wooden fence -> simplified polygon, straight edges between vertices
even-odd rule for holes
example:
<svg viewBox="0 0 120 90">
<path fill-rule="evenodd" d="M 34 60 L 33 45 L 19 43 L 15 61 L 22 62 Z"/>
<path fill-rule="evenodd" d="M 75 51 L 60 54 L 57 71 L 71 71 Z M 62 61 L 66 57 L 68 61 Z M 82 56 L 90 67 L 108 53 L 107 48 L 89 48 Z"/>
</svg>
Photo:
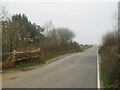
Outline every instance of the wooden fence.
<svg viewBox="0 0 120 90">
<path fill-rule="evenodd" d="M 14 62 L 28 59 L 36 58 L 40 56 L 41 52 L 40 53 L 40 48 L 38 49 L 33 51 L 19 52 L 18 52 L 15 50 L 11 53 L 9 55 L 5 54 L 7 55 L 2 57 L 4 57 L 4 59 L 7 59 L 3 61 L 10 62 Z"/>
</svg>

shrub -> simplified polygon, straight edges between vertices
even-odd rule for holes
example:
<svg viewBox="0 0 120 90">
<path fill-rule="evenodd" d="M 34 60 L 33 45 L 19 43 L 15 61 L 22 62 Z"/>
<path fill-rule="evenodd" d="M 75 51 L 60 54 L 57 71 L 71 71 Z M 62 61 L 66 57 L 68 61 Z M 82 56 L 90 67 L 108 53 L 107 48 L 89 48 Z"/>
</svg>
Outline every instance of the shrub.
<svg viewBox="0 0 120 90">
<path fill-rule="evenodd" d="M 118 63 L 120 62 L 117 56 L 118 52 L 118 43 L 117 32 L 115 31 L 112 32 L 109 32 L 105 35 L 103 37 L 103 42 L 102 42 L 103 44 L 99 52 L 101 53 L 101 59 L 102 57 L 101 64 L 101 69 L 103 77 L 103 81 L 105 82 L 104 79 L 108 81 L 107 83 L 105 83 L 104 83 L 106 87 L 106 84 L 108 85 L 107 86 L 114 87 L 118 87 L 119 82 L 118 81 L 118 74 L 119 70 L 118 66 L 119 67 Z M 106 78 L 108 79 L 105 79 Z"/>
</svg>

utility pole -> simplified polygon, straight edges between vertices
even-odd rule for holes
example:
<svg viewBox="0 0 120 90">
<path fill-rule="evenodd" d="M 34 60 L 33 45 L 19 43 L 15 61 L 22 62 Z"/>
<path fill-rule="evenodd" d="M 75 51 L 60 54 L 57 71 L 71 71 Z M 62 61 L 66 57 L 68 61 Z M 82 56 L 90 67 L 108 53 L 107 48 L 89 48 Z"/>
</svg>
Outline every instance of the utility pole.
<svg viewBox="0 0 120 90">
<path fill-rule="evenodd" d="M 118 74 L 117 72 L 118 76 L 118 88 L 120 88 L 120 2 L 118 2 L 118 66 L 117 70 L 118 68 Z"/>
</svg>

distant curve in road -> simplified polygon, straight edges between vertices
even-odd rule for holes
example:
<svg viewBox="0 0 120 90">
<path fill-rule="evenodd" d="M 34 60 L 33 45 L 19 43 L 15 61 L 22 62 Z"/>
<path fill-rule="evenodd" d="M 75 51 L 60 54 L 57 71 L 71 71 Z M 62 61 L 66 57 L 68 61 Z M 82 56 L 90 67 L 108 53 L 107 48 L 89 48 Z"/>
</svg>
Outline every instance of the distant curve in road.
<svg viewBox="0 0 120 90">
<path fill-rule="evenodd" d="M 67 56 L 57 61 L 51 63 L 42 67 L 34 69 L 35 70 L 27 71 L 29 72 L 21 77 L 15 78 L 17 79 L 3 81 L 2 85 L 4 89 L 5 88 L 97 88 L 97 55 L 96 50 L 97 52 L 97 47 L 93 47 L 81 53 L 73 54 L 74 55 Z"/>
</svg>

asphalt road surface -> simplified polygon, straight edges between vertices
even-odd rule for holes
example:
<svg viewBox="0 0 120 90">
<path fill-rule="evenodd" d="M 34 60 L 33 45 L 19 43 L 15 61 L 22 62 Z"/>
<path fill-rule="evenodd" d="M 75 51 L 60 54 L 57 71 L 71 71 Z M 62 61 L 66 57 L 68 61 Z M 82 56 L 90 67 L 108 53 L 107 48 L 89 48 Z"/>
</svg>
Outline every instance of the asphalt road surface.
<svg viewBox="0 0 120 90">
<path fill-rule="evenodd" d="M 61 59 L 44 66 L 28 71 L 26 72 L 28 73 L 22 76 L 23 77 L 19 77 L 9 80 L 3 81 L 3 88 L 97 88 L 97 52 L 97 47 L 93 47 L 81 53 L 77 53 L 69 56 L 67 56 Z"/>
</svg>

